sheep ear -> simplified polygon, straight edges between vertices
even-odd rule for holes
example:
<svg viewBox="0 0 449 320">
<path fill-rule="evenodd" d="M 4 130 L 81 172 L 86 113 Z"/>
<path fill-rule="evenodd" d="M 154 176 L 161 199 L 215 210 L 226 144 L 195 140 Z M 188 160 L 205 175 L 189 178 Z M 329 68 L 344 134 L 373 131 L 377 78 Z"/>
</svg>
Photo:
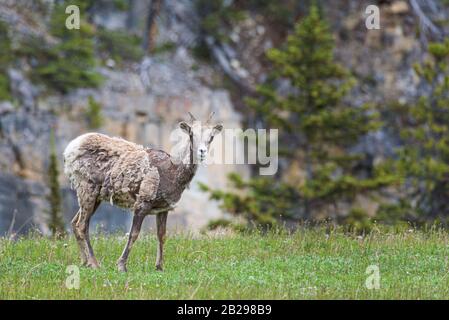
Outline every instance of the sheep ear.
<svg viewBox="0 0 449 320">
<path fill-rule="evenodd" d="M 183 122 L 180 122 L 179 126 L 185 133 L 190 134 L 191 132 L 191 128 L 186 122 L 182 121 Z"/>
<path fill-rule="evenodd" d="M 221 124 L 217 124 L 217 125 L 213 127 L 213 132 L 212 130 L 213 134 L 212 132 L 213 136 L 214 136 L 221 132 L 223 128 L 223 125 Z"/>
</svg>

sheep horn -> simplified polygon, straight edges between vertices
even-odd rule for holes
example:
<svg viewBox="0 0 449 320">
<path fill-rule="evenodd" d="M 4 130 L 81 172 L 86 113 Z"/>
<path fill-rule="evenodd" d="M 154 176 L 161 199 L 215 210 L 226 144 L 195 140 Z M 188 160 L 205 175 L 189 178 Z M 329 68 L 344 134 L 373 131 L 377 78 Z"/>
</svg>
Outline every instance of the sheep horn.
<svg viewBox="0 0 449 320">
<path fill-rule="evenodd" d="M 214 117 L 215 112 L 213 111 L 212 111 L 209 116 L 206 122 L 206 124 L 209 124 L 212 119 L 213 115 Z"/>
<path fill-rule="evenodd" d="M 197 120 L 196 119 L 192 114 L 193 113 L 189 112 L 188 113 L 190 117 L 190 120 L 192 123 Z"/>
</svg>

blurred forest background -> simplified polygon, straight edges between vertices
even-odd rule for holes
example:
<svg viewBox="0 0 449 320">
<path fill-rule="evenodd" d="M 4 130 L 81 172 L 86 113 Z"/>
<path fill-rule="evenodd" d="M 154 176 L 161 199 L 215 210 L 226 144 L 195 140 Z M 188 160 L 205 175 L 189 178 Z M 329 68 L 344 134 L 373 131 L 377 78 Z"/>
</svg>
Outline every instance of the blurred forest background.
<svg viewBox="0 0 449 320">
<path fill-rule="evenodd" d="M 99 131 L 151 146 L 170 149 L 169 134 L 177 122 L 185 119 L 188 111 L 203 118 L 213 110 L 227 128 L 279 128 L 279 170 L 275 176 L 258 176 L 258 166 L 216 165 L 201 168 L 169 222 L 174 227 L 205 228 L 228 227 L 238 230 L 259 226 L 266 229 L 279 224 L 293 225 L 301 221 L 330 221 L 364 233 L 379 223 L 397 226 L 421 225 L 436 222 L 447 225 L 449 215 L 449 37 L 449 0 L 340 0 L 142 0 L 16 1 L 0 0 L 0 234 L 9 236 L 26 231 L 35 226 L 45 234 L 62 229 L 76 211 L 75 197 L 62 173 L 62 151 L 71 138 L 88 131 Z M 94 227 L 110 231 L 127 227 L 129 216 L 104 203 L 94 218 Z M 65 7 L 77 4 L 81 12 L 81 30 L 67 30 Z M 367 5 L 380 7 L 380 30 L 368 30 L 365 25 Z"/>
</svg>

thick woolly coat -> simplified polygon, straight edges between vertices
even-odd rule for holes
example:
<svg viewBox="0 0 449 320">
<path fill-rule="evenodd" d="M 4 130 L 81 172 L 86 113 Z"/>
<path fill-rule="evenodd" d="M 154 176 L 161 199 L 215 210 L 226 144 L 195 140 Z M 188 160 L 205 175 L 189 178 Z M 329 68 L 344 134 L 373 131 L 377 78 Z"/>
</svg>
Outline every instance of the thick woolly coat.
<svg viewBox="0 0 449 320">
<path fill-rule="evenodd" d="M 149 214 L 171 207 L 179 200 L 183 192 L 194 176 L 196 169 L 196 165 L 188 163 L 177 162 L 167 153 L 163 151 L 144 147 L 120 138 L 112 137 L 97 133 L 88 133 L 77 138 L 70 142 L 64 152 L 64 170 L 71 182 L 72 186 L 77 192 L 79 198 L 85 195 L 97 197 L 96 201 L 108 201 L 121 207 L 144 211 L 144 213 Z M 98 195 L 91 195 L 92 191 Z"/>
</svg>

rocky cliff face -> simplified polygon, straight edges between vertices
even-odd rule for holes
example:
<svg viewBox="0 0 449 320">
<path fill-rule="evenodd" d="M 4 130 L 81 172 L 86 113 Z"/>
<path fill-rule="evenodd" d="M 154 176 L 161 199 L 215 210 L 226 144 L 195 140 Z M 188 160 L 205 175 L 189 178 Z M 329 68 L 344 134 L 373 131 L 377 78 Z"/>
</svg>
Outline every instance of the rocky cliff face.
<svg viewBox="0 0 449 320">
<path fill-rule="evenodd" d="M 170 135 L 180 120 L 188 120 L 188 110 L 200 119 L 206 119 L 210 112 L 215 111 L 214 121 L 222 122 L 226 128 L 240 128 L 240 116 L 234 109 L 228 91 L 221 89 L 213 89 L 203 84 L 200 77 L 209 77 L 213 71 L 202 65 L 201 70 L 193 71 L 195 62 L 184 46 L 181 44 L 169 53 L 153 58 L 147 58 L 142 64 L 123 69 L 103 68 L 99 70 L 106 80 L 100 89 L 80 89 L 65 95 L 38 96 L 36 88 L 22 74 L 20 70 L 10 70 L 12 80 L 11 85 L 18 103 L 1 102 L 0 110 L 0 234 L 7 232 L 13 222 L 13 231 L 24 232 L 35 226 L 47 234 L 46 217 L 48 206 L 45 196 L 49 193 L 46 182 L 46 168 L 48 164 L 50 129 L 54 127 L 61 174 L 60 183 L 63 188 L 63 212 L 67 225 L 77 209 L 76 197 L 62 173 L 62 152 L 69 141 L 79 135 L 90 131 L 86 115 L 90 96 L 101 106 L 103 123 L 97 131 L 114 136 L 119 136 L 143 145 L 162 149 L 169 151 L 171 146 Z M 208 201 L 207 195 L 199 191 L 197 182 L 201 181 L 215 187 L 226 187 L 226 174 L 236 170 L 246 173 L 245 167 L 209 165 L 200 167 L 196 176 L 169 220 L 169 227 L 198 230 L 210 220 L 221 215 L 215 203 Z M 98 228 L 109 231 L 128 228 L 131 215 L 108 204 L 102 204 L 93 219 L 93 230 Z M 99 23 L 121 25 L 127 21 L 124 16 L 112 17 L 101 10 L 96 18 Z M 150 217 L 147 222 L 148 228 L 154 223 Z M 17 12 L 8 7 L 10 15 Z M 166 29 L 170 30 L 170 25 L 165 25 Z"/>
<path fill-rule="evenodd" d="M 106 80 L 101 88 L 76 90 L 66 95 L 45 95 L 23 75 L 28 67 L 19 62 L 7 71 L 15 102 L 0 101 L 0 234 L 5 234 L 14 220 L 14 230 L 23 232 L 35 225 L 44 233 L 48 232 L 45 221 L 47 202 L 45 198 L 48 193 L 45 170 L 48 163 L 50 127 L 55 128 L 58 153 L 62 169 L 62 151 L 69 141 L 78 135 L 90 131 L 86 114 L 91 96 L 101 107 L 104 121 L 99 131 L 111 135 L 119 136 L 141 144 L 169 150 L 171 143 L 169 138 L 178 121 L 186 119 L 188 111 L 203 119 L 212 111 L 216 112 L 215 120 L 223 122 L 226 129 L 239 127 L 244 117 L 234 109 L 242 110 L 241 92 L 233 92 L 223 89 L 223 73 L 249 90 L 266 78 L 269 69 L 263 56 L 265 50 L 281 43 L 285 38 L 285 30 L 270 23 L 270 18 L 254 11 L 224 31 L 229 35 L 229 41 L 221 44 L 211 43 L 211 52 L 216 61 L 215 65 L 205 63 L 193 57 L 192 50 L 197 44 L 200 35 L 199 20 L 192 0 L 166 0 L 157 20 L 158 30 L 157 44 L 172 43 L 173 50 L 146 58 L 140 63 L 119 68 L 113 60 L 107 61 L 100 71 Z M 431 37 L 421 29 L 423 25 L 413 5 L 422 1 L 374 1 L 381 9 L 381 30 L 366 30 L 364 9 L 373 1 L 350 0 L 346 1 L 323 1 L 326 15 L 334 31 L 337 45 L 336 56 L 362 80 L 357 89 L 355 106 L 370 101 L 382 104 L 389 100 L 407 101 L 415 99 L 416 77 L 412 70 L 412 63 L 421 57 L 423 37 Z M 201 228 L 210 219 L 221 215 L 215 203 L 208 201 L 207 196 L 198 190 L 197 181 L 205 182 L 214 189 L 226 187 L 226 174 L 232 171 L 248 174 L 246 166 L 211 165 L 199 169 L 197 175 L 169 220 L 169 226 L 193 229 Z M 45 30 L 46 19 L 29 19 L 38 3 L 51 6 L 54 1 L 14 1 L 0 0 L 0 20 L 8 24 L 14 37 L 21 38 L 31 35 L 44 38 L 49 42 L 55 41 Z M 145 24 L 148 1 L 133 0 L 133 6 L 127 14 L 112 10 L 109 1 L 98 1 L 92 19 L 95 24 L 111 30 L 123 28 L 134 31 Z M 104 203 L 94 217 L 93 227 L 108 230 L 127 228 L 130 215 Z M 361 141 L 360 147 L 375 158 L 391 151 L 395 144 L 395 139 L 386 132 L 380 132 Z M 59 179 L 63 188 L 63 211 L 67 223 L 77 209 L 75 197 L 62 173 Z M 305 5 L 298 4 L 298 19 L 304 12 Z M 152 226 L 153 220 L 149 219 L 147 227 Z M 432 13 L 433 8 L 419 7 L 426 9 Z"/>
<path fill-rule="evenodd" d="M 194 77 L 190 78 L 180 67 L 186 63 L 185 51 L 181 47 L 168 60 L 151 62 L 149 72 L 151 89 L 147 90 L 143 85 L 137 73 L 111 70 L 102 70 L 108 81 L 98 90 L 80 90 L 67 96 L 54 96 L 39 100 L 37 110 L 33 112 L 26 111 L 6 103 L 2 104 L 2 114 L 0 119 L 2 136 L 0 147 L 0 185 L 2 189 L 0 200 L 0 228 L 3 233 L 7 230 L 16 209 L 16 227 L 30 219 L 46 233 L 45 216 L 46 207 L 45 196 L 48 191 L 45 182 L 49 151 L 49 136 L 51 127 L 55 127 L 58 154 L 60 155 L 60 168 L 62 168 L 62 152 L 70 140 L 83 133 L 90 131 L 85 117 L 89 96 L 102 106 L 103 124 L 97 131 L 114 136 L 119 136 L 140 144 L 169 151 L 171 146 L 170 135 L 180 121 L 188 118 L 187 112 L 190 111 L 200 119 L 206 119 L 210 112 L 215 111 L 215 120 L 223 123 L 226 128 L 238 128 L 240 124 L 240 117 L 234 110 L 228 94 L 225 90 L 214 90 L 200 84 Z M 207 196 L 198 190 L 197 182 L 201 181 L 217 187 L 226 187 L 226 174 L 232 171 L 245 169 L 232 166 L 201 166 L 190 188 L 186 191 L 178 207 L 171 216 L 169 225 L 197 229 L 203 226 L 210 218 L 217 218 L 220 214 L 215 204 L 208 201 Z M 93 220 L 108 230 L 125 227 L 130 218 L 126 215 L 109 205 L 102 205 Z M 61 175 L 60 181 L 64 189 L 64 213 L 67 222 L 77 210 L 75 195 L 69 188 L 67 179 Z M 166 79 L 171 76 L 177 79 Z M 23 230 L 28 229 L 28 224 Z"/>
</svg>

